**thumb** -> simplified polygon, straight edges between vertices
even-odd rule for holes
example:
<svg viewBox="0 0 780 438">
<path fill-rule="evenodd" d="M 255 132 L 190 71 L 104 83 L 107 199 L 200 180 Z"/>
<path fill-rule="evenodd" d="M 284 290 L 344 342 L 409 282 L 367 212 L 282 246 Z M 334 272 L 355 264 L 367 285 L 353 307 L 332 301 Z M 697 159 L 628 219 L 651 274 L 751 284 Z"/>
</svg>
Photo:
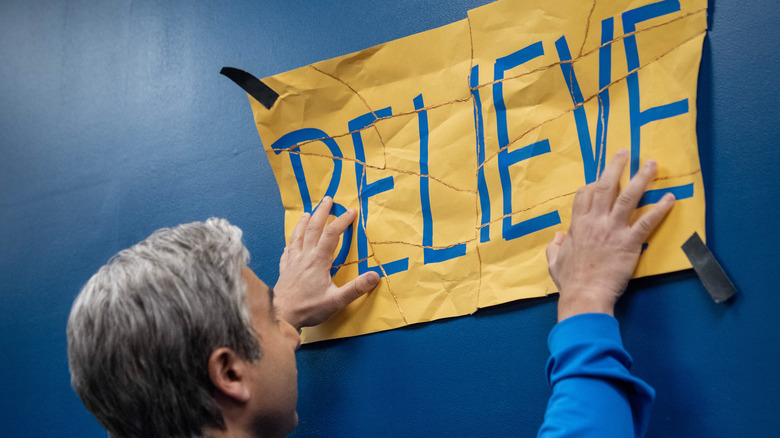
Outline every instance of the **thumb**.
<svg viewBox="0 0 780 438">
<path fill-rule="evenodd" d="M 561 232 L 556 232 L 553 241 L 549 244 L 546 249 L 546 255 L 549 266 L 554 263 L 557 257 L 557 255 L 565 238 L 565 233 Z"/>
<path fill-rule="evenodd" d="M 342 307 L 346 307 L 351 302 L 375 288 L 380 283 L 380 276 L 375 272 L 371 271 L 363 274 L 341 287 L 339 291 L 340 299 Z"/>
</svg>

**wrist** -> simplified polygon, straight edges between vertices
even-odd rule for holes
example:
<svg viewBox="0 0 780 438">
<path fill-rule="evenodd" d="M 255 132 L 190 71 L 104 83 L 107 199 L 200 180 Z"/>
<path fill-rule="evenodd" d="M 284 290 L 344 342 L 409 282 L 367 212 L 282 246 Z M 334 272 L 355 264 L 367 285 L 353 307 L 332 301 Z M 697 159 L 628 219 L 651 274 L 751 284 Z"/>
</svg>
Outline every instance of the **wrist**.
<svg viewBox="0 0 780 438">
<path fill-rule="evenodd" d="M 278 318 L 287 322 L 299 331 L 301 328 L 301 322 L 299 316 L 299 311 L 293 307 L 293 305 L 286 299 L 286 293 L 282 292 L 283 293 L 276 293 L 275 295 L 273 304 Z M 277 291 L 275 287 L 275 292 Z"/>
<path fill-rule="evenodd" d="M 570 317 L 581 314 L 592 313 L 603 313 L 614 317 L 614 310 L 616 298 L 610 296 L 606 296 L 602 293 L 596 293 L 584 291 L 561 291 L 558 303 L 558 323 Z"/>
<path fill-rule="evenodd" d="M 289 315 L 282 315 L 281 318 L 282 319 L 292 326 L 299 332 L 300 334 L 302 329 L 303 325 L 299 320 L 300 319 L 296 318 L 292 315 L 287 314 Z"/>
</svg>

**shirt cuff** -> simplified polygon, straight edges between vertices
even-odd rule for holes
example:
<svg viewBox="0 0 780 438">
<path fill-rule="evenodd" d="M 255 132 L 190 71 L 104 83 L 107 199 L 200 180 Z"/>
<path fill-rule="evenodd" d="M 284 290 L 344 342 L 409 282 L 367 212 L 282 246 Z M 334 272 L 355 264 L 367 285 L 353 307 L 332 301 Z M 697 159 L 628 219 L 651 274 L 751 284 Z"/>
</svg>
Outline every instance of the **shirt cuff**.
<svg viewBox="0 0 780 438">
<path fill-rule="evenodd" d="M 605 341 L 609 343 L 615 343 L 622 346 L 622 339 L 620 334 L 618 321 L 612 316 L 602 313 L 587 313 L 575 315 L 564 320 L 555 325 L 551 331 L 548 338 L 548 346 L 551 353 L 553 355 L 572 345 L 579 344 L 584 342 Z"/>
</svg>

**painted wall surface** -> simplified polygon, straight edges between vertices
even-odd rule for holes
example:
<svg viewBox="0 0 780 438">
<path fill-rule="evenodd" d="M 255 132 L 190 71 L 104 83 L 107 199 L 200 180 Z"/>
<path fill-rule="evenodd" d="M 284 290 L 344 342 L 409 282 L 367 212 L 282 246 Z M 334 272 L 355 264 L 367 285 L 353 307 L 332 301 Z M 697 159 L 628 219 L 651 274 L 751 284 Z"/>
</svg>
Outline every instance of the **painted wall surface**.
<svg viewBox="0 0 780 438">
<path fill-rule="evenodd" d="M 229 64 L 263 77 L 463 19 L 467 10 L 486 1 L 320 1 L 260 2 L 45 1 L 8 0 L 0 5 L 0 353 L 0 427 L 8 437 L 101 437 L 106 435 L 69 387 L 64 329 L 70 306 L 81 286 L 112 254 L 139 241 L 158 228 L 220 215 L 244 229 L 254 271 L 272 285 L 283 246 L 283 211 L 276 184 L 260 144 L 245 93 L 217 72 Z M 617 309 L 626 345 L 635 360 L 633 372 L 657 388 L 657 400 L 650 429 L 651 437 L 770 437 L 780 428 L 780 323 L 780 295 L 773 279 L 779 265 L 776 208 L 780 195 L 775 168 L 780 159 L 780 87 L 777 83 L 780 11 L 775 0 L 710 0 L 710 33 L 705 40 L 699 85 L 698 130 L 708 212 L 708 242 L 741 292 L 728 304 L 714 304 L 691 271 L 635 281 Z M 482 310 L 474 315 L 366 336 L 305 346 L 298 352 L 301 424 L 293 436 L 533 436 L 542 419 L 549 391 L 544 374 L 547 334 L 555 321 L 555 298 L 544 298 Z"/>
</svg>

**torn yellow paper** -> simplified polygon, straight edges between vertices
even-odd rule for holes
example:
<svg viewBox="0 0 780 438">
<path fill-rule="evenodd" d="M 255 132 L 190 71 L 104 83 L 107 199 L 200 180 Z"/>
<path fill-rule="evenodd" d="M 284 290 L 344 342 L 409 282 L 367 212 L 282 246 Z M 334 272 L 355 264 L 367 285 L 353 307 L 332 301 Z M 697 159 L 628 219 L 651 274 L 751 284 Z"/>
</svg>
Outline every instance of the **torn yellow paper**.
<svg viewBox="0 0 780 438">
<path fill-rule="evenodd" d="M 468 12 L 468 19 L 262 80 L 281 96 L 269 111 L 250 97 L 259 134 L 281 190 L 287 237 L 302 214 L 313 210 L 325 194 L 335 198 L 334 216 L 354 207 L 359 213 L 359 221 L 347 231 L 337 251 L 332 272 L 338 285 L 372 269 L 384 278 L 378 288 L 320 326 L 303 330 L 304 342 L 364 334 L 442 318 L 473 313 L 479 308 L 556 292 L 547 272 L 544 249 L 556 231 L 567 230 L 574 191 L 597 178 L 607 159 L 620 147 L 630 148 L 632 175 L 642 161 L 653 157 L 659 164 L 658 176 L 640 204 L 640 212 L 670 190 L 679 200 L 668 218 L 650 239 L 636 272 L 637 278 L 691 267 L 679 247 L 695 231 L 703 236 L 705 207 L 695 128 L 697 75 L 706 24 L 706 0 L 597 0 L 593 2 L 502 0 Z"/>
</svg>

